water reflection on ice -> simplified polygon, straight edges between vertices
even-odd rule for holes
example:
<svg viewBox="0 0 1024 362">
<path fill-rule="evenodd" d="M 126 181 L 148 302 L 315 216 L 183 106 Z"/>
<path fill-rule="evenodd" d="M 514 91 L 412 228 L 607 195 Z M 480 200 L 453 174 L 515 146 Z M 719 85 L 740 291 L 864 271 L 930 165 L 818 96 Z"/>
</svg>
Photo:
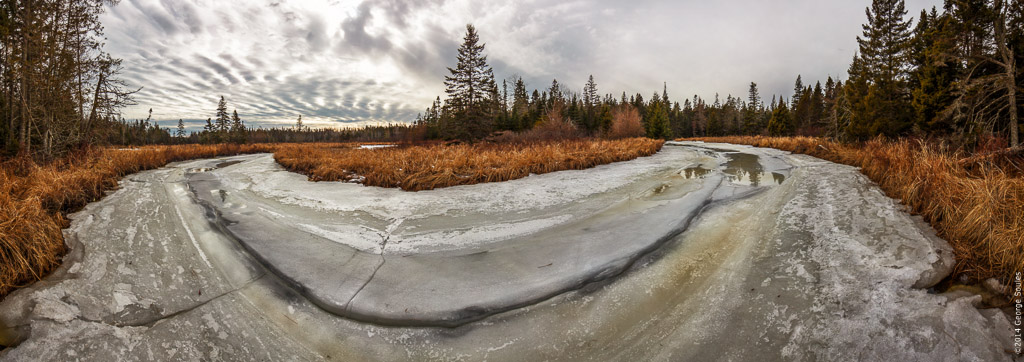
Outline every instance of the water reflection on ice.
<svg viewBox="0 0 1024 362">
<path fill-rule="evenodd" d="M 724 154 L 729 158 L 723 171 L 726 175 L 727 180 L 734 184 L 756 187 L 768 182 L 776 184 L 781 184 L 785 181 L 786 175 L 779 172 L 771 172 L 765 171 L 764 167 L 759 160 L 759 156 L 752 154 L 737 152 L 729 152 Z M 713 170 L 698 166 L 683 169 L 681 175 L 687 179 L 703 178 Z"/>
</svg>

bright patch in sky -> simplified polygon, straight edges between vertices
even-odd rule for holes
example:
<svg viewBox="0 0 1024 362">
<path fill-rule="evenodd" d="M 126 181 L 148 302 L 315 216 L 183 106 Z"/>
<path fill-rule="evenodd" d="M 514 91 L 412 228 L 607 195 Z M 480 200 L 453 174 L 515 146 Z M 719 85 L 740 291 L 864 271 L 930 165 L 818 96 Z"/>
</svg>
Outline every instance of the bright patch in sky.
<svg viewBox="0 0 1024 362">
<path fill-rule="evenodd" d="M 124 79 L 144 89 L 136 95 L 139 105 L 126 110 L 127 118 L 145 118 L 149 108 L 162 125 L 173 125 L 181 117 L 194 129 L 213 114 L 221 94 L 249 125 L 271 126 L 290 124 L 301 114 L 305 125 L 334 127 L 411 121 L 437 96 L 444 96 L 443 81 L 468 23 L 476 25 L 499 80 L 522 75 L 529 90 L 549 87 L 553 78 L 577 92 L 592 73 L 602 94 L 641 93 L 647 98 L 667 81 L 670 97 L 677 101 L 697 94 L 712 102 L 716 93 L 745 97 L 750 81 L 759 83 L 762 95 L 781 94 L 789 98 L 797 73 L 809 84 L 830 76 L 842 79 L 853 55 L 868 1 L 684 1 L 434 0 L 427 1 L 359 0 L 122 0 L 102 17 L 108 39 L 106 50 L 124 60 Z M 908 15 L 916 17 L 922 8 L 941 5 L 938 0 L 908 0 Z"/>
</svg>

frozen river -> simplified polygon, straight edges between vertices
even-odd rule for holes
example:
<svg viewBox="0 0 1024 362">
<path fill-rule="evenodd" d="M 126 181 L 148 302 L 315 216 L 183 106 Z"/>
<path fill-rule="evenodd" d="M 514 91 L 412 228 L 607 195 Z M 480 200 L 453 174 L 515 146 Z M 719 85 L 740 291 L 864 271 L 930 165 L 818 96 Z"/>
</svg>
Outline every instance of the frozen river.
<svg viewBox="0 0 1024 362">
<path fill-rule="evenodd" d="M 944 277 L 952 264 L 951 250 L 928 226 L 911 217 L 854 168 L 774 150 L 722 144 L 669 143 L 657 155 L 583 170 L 558 172 L 509 181 L 412 193 L 345 183 L 313 183 L 280 167 L 266 154 L 184 162 L 126 177 L 117 192 L 75 214 L 65 237 L 72 249 L 61 268 L 43 281 L 10 295 L 0 305 L 0 344 L 18 346 L 0 353 L 1 360 L 631 360 L 759 361 L 872 360 L 1008 360 L 1009 323 L 1001 311 L 974 309 L 975 297 L 951 298 L 926 291 Z"/>
</svg>

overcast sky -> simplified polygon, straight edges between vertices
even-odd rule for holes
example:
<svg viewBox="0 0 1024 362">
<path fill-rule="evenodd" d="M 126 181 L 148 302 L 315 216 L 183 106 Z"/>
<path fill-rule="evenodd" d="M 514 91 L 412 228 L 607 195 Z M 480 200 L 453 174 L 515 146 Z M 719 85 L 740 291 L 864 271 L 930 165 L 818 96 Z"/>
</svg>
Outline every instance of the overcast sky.
<svg viewBox="0 0 1024 362">
<path fill-rule="evenodd" d="M 213 116 L 221 94 L 249 125 L 291 124 L 300 113 L 306 125 L 338 126 L 411 121 L 438 95 L 443 95 L 443 78 L 454 59 L 467 23 L 476 25 L 498 80 L 522 75 L 529 90 L 548 87 L 553 78 L 577 91 L 593 73 L 601 94 L 642 93 L 647 97 L 667 82 L 670 97 L 677 101 L 696 94 L 712 101 L 716 93 L 745 97 L 750 81 L 759 83 L 762 95 L 770 100 L 772 93 L 790 96 L 797 73 L 809 84 L 830 76 L 844 79 L 870 0 L 690 1 L 434 0 L 420 1 L 374 0 L 122 0 L 102 17 L 108 41 L 105 50 L 124 60 L 124 79 L 144 89 L 136 95 L 139 105 L 126 110 L 126 118 L 145 118 L 148 110 L 166 126 L 180 118 L 199 121 Z M 941 5 L 941 0 L 908 0 L 909 15 L 916 18 L 921 9 Z"/>
</svg>

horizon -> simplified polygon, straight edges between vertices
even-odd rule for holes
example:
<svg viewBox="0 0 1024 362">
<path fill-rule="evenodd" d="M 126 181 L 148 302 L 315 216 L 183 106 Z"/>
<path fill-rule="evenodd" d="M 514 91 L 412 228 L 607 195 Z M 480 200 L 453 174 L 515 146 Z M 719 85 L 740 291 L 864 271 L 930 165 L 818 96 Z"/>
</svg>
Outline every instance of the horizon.
<svg viewBox="0 0 1024 362">
<path fill-rule="evenodd" d="M 787 7 L 751 1 L 733 4 L 621 4 L 614 1 L 522 4 L 470 4 L 463 0 L 412 4 L 386 1 L 251 1 L 246 4 L 200 4 L 202 0 L 120 2 L 101 16 L 108 41 L 104 50 L 125 61 L 123 77 L 133 88 L 144 87 L 136 96 L 139 105 L 124 109 L 124 119 L 146 119 L 150 108 L 157 125 L 175 127 L 182 118 L 190 131 L 200 129 L 206 118 L 212 116 L 221 94 L 249 126 L 276 127 L 291 125 L 300 113 L 306 126 L 339 128 L 412 122 L 438 95 L 444 99 L 443 79 L 454 60 L 467 22 L 476 25 L 499 83 L 519 74 L 529 90 L 549 88 L 552 78 L 577 93 L 592 74 L 602 95 L 661 93 L 663 82 L 674 101 L 699 96 L 711 103 L 717 93 L 723 99 L 730 95 L 744 99 L 750 82 L 757 83 L 766 102 L 774 95 L 789 98 L 797 75 L 809 86 L 828 77 L 845 80 L 849 62 L 854 56 L 867 2 L 833 4 L 799 0 Z M 923 9 L 941 5 L 940 1 L 907 1 L 908 17 L 915 17 Z M 662 46 L 665 31 L 680 34 L 678 44 Z M 831 44 L 826 47 L 807 47 L 807 42 Z M 835 18 L 824 14 L 846 14 L 852 11 L 857 14 Z"/>
</svg>

